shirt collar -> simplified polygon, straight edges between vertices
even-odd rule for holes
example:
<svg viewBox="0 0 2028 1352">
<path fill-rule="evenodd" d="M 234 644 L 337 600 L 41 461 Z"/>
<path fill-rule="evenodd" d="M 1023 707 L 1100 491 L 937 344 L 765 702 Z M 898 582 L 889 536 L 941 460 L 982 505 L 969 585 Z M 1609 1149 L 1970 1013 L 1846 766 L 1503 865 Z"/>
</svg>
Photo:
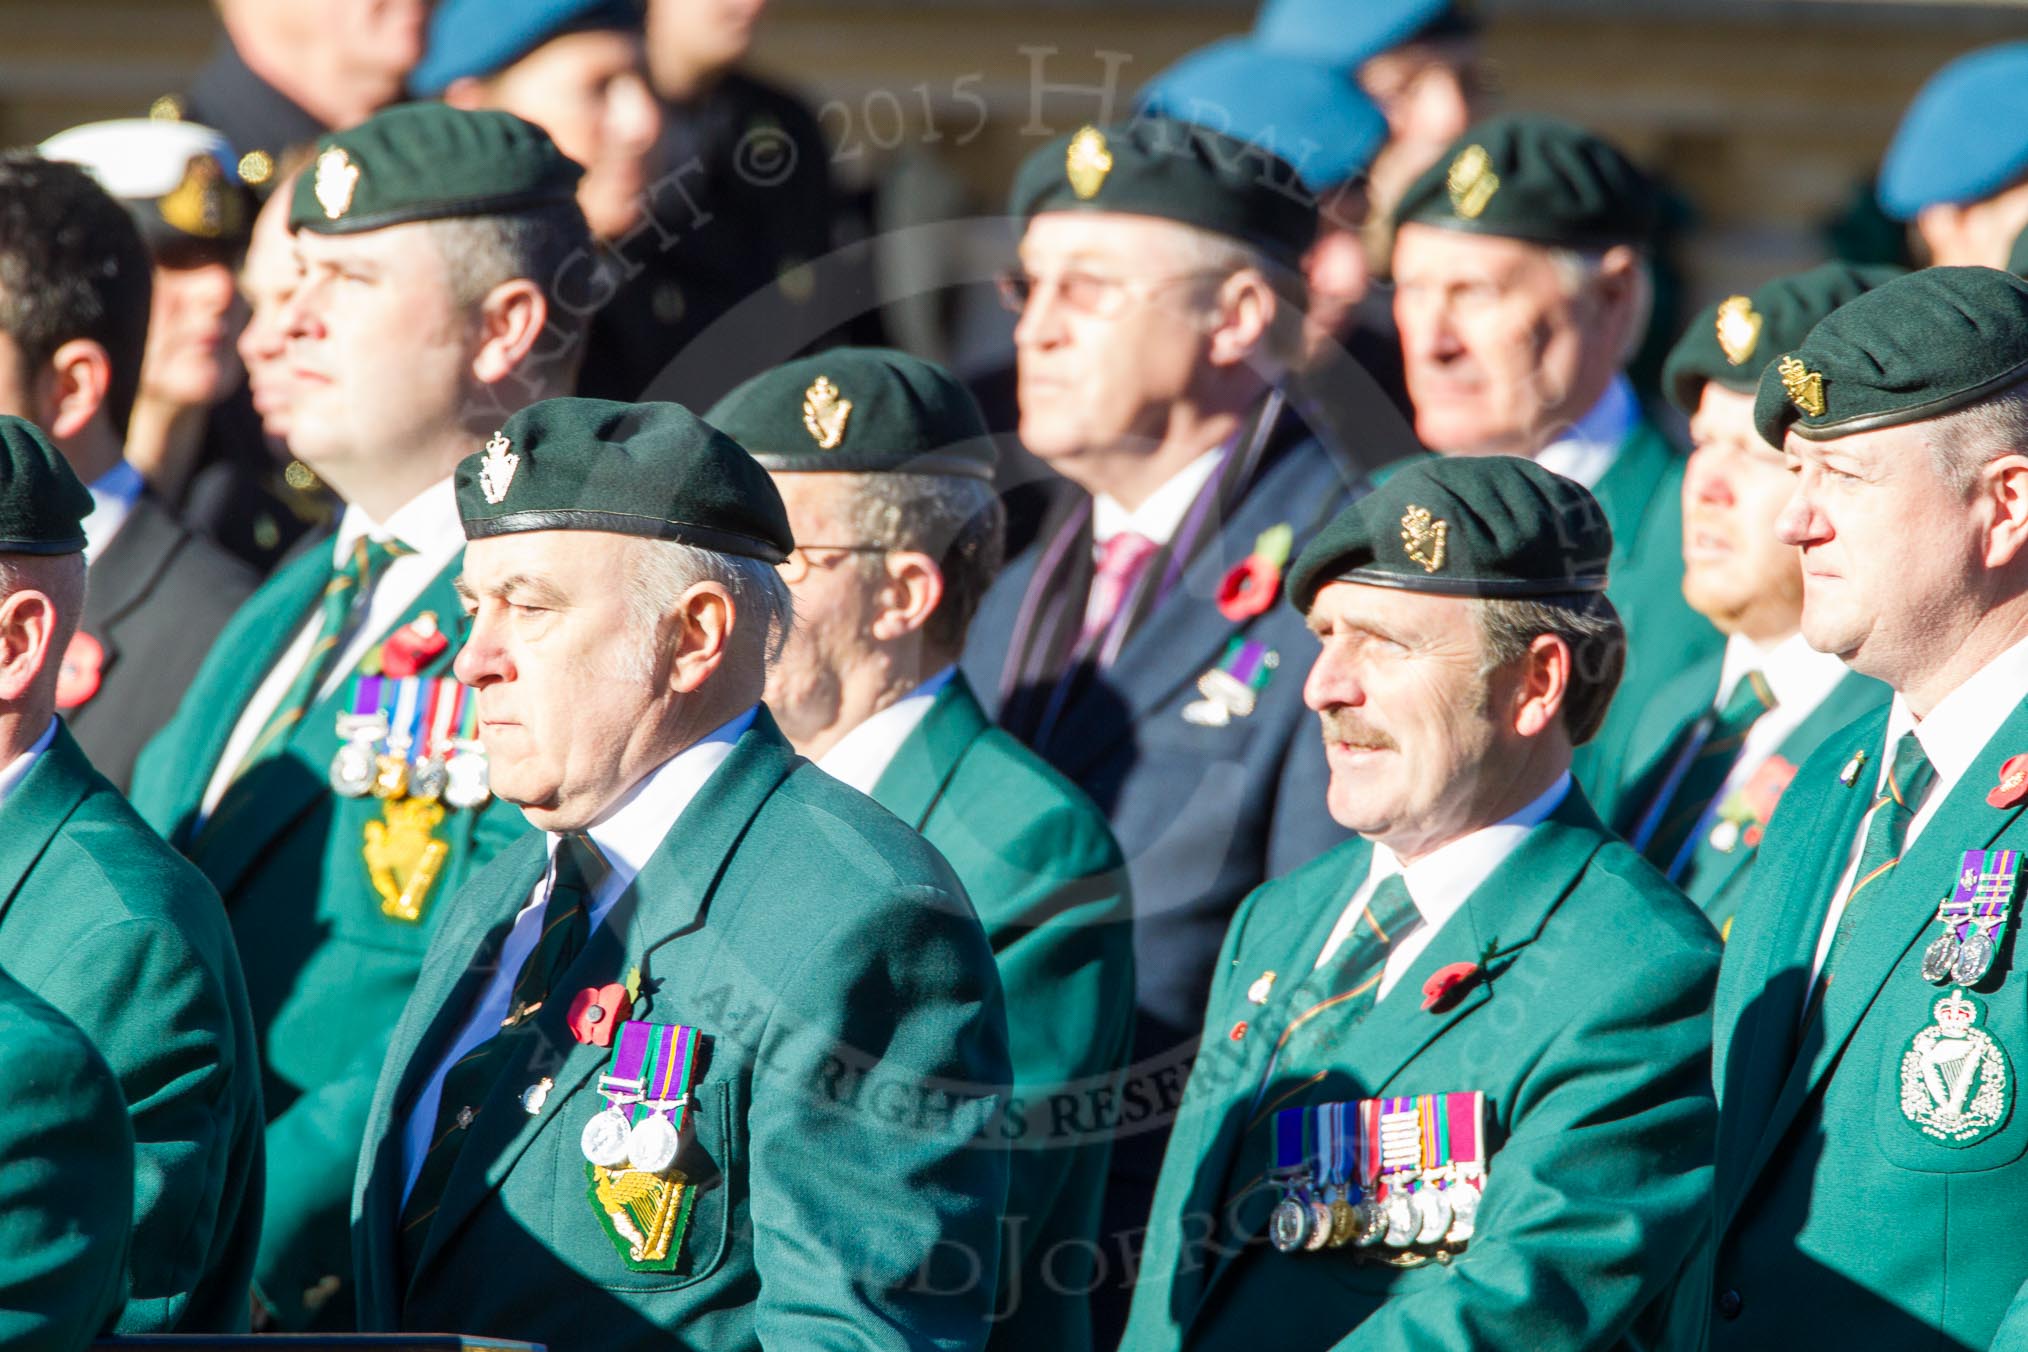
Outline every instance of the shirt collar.
<svg viewBox="0 0 2028 1352">
<path fill-rule="evenodd" d="M 902 698 L 870 716 L 845 733 L 817 762 L 818 767 L 856 790 L 869 796 L 900 748 L 927 715 L 933 703 L 956 670 L 949 665 L 928 678 Z"/>
<path fill-rule="evenodd" d="M 333 544 L 334 566 L 342 567 L 360 538 L 395 539 L 419 555 L 433 560 L 447 559 L 462 549 L 465 539 L 452 478 L 447 477 L 422 492 L 391 514 L 385 523 L 376 522 L 357 504 L 348 504 L 339 520 Z"/>
<path fill-rule="evenodd" d="M 94 508 L 82 524 L 87 540 L 87 558 L 97 560 L 131 513 L 144 487 L 143 477 L 131 463 L 122 458 L 89 486 Z"/>
<path fill-rule="evenodd" d="M 1617 456 L 1618 449 L 1630 433 L 1639 415 L 1639 402 L 1625 374 L 1616 375 L 1598 402 L 1563 435 L 1551 441 L 1534 457 L 1541 466 L 1590 487 L 1595 486 Z"/>
<path fill-rule="evenodd" d="M 1376 882 L 1392 874 L 1400 874 L 1421 917 L 1432 930 L 1439 928 L 1490 875 L 1509 857 L 1531 830 L 1555 811 L 1571 788 L 1572 778 L 1566 771 L 1543 793 L 1506 819 L 1457 838 L 1406 867 L 1387 845 L 1375 842 L 1368 876 Z"/>
<path fill-rule="evenodd" d="M 1103 544 L 1121 532 L 1132 531 L 1160 545 L 1168 544 L 1182 524 L 1196 498 L 1223 461 L 1227 447 L 1222 444 L 1201 454 L 1162 484 L 1137 508 L 1130 510 L 1106 493 L 1094 496 L 1092 521 L 1094 544 Z"/>
<path fill-rule="evenodd" d="M 1760 671 L 1780 706 L 1797 709 L 1814 708 L 1850 670 L 1837 656 L 1816 651 L 1799 632 L 1772 644 L 1762 644 L 1737 633 L 1728 638 L 1714 708 L 1723 708 L 1739 681 L 1750 671 Z"/>
<path fill-rule="evenodd" d="M 45 730 L 29 748 L 0 769 L 0 804 L 4 804 L 11 793 L 27 775 L 41 755 L 45 753 L 53 742 L 57 726 L 57 719 L 52 716 Z"/>
<path fill-rule="evenodd" d="M 1996 725 L 1994 710 L 2011 710 L 2028 696 L 2028 639 L 2023 639 L 1999 655 L 1943 698 L 1927 717 L 1917 722 L 1900 691 L 1893 695 L 1882 759 L 1883 776 L 1901 736 L 1912 729 L 1936 775 L 1932 798 L 1940 803 L 1993 736 Z"/>
</svg>

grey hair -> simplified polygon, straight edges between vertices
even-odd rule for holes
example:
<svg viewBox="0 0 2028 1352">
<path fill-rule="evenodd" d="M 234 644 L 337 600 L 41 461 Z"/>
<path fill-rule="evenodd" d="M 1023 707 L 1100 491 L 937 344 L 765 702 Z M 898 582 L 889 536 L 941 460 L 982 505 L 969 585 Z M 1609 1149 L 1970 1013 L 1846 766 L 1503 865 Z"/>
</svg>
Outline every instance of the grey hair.
<svg viewBox="0 0 2028 1352">
<path fill-rule="evenodd" d="M 496 287 L 517 278 L 535 282 L 547 301 L 546 332 L 530 357 L 539 369 L 533 373 L 565 389 L 572 383 L 585 346 L 590 314 L 559 302 L 558 284 L 568 268 L 590 249 L 590 232 L 582 213 L 574 201 L 508 213 L 435 219 L 425 223 L 444 261 L 453 301 L 463 310 L 476 306 Z"/>
<path fill-rule="evenodd" d="M 1983 466 L 2006 454 L 2028 454 L 2028 381 L 2023 381 L 1963 409 L 1938 417 L 1923 424 L 1923 436 L 1934 472 L 1953 492 L 1968 492 Z"/>
<path fill-rule="evenodd" d="M 654 667 L 656 639 L 663 621 L 676 607 L 684 592 L 699 582 L 712 581 L 724 586 L 731 596 L 736 616 L 729 653 L 761 676 L 779 658 L 791 626 L 793 611 L 789 590 L 775 566 L 754 558 L 720 553 L 671 541 L 638 539 L 625 580 L 628 626 L 636 641 L 635 668 L 644 678 Z"/>
<path fill-rule="evenodd" d="M 1260 275 L 1276 298 L 1275 313 L 1263 341 L 1263 353 L 1284 369 L 1298 363 L 1304 346 L 1302 318 L 1308 304 L 1307 282 L 1300 270 L 1276 263 L 1265 252 L 1236 238 L 1179 222 L 1163 222 L 1173 231 L 1177 261 L 1182 270 L 1207 274 L 1200 293 L 1206 297 L 1205 312 L 1208 318 L 1216 314 L 1210 299 L 1228 278 L 1248 269 Z"/>
<path fill-rule="evenodd" d="M 938 561 L 945 595 L 924 629 L 925 640 L 937 654 L 954 658 L 962 651 L 970 624 L 1004 560 L 1005 510 L 989 481 L 957 475 L 855 474 L 841 476 L 850 504 L 848 519 L 855 539 L 890 550 L 921 552 Z M 859 554 L 854 559 L 868 577 L 885 566 L 879 555 Z"/>
<path fill-rule="evenodd" d="M 1632 314 L 1617 360 L 1621 366 L 1629 362 L 1640 348 L 1648 329 L 1654 305 L 1654 287 L 1647 260 L 1637 252 L 1633 273 L 1634 287 Z M 1558 247 L 1549 249 L 1550 260 L 1561 278 L 1567 295 L 1575 296 L 1599 277 L 1603 270 L 1606 250 L 1581 250 Z"/>
<path fill-rule="evenodd" d="M 1548 634 L 1563 640 L 1573 654 L 1570 684 L 1560 712 L 1574 746 L 1590 741 L 1602 724 L 1625 669 L 1626 633 L 1616 609 L 1602 592 L 1520 599 L 1481 599 L 1476 607 L 1485 644 L 1482 675 L 1523 656 L 1537 637 Z"/>
</svg>

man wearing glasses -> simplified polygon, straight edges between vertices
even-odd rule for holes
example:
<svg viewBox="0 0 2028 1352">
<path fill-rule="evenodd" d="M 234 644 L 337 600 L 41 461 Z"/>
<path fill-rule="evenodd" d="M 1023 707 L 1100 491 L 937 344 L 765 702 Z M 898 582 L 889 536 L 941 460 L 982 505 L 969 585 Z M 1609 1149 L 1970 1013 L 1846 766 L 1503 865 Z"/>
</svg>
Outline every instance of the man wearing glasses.
<svg viewBox="0 0 2028 1352">
<path fill-rule="evenodd" d="M 1024 224 L 1019 269 L 1003 286 L 1021 316 L 1015 332 L 1021 441 L 1068 481 L 1032 548 L 1012 562 L 981 605 L 962 668 L 1004 725 L 1087 792 L 1107 814 L 1125 855 L 1135 904 L 1136 1022 L 1132 1067 L 1117 1106 L 1098 1124 L 1117 1131 L 1093 1306 L 1101 1346 L 1118 1331 L 1167 1130 L 1193 1056 L 1215 955 L 1229 915 L 1249 889 L 1345 838 L 1320 806 L 1328 773 L 1296 681 L 1277 669 L 1311 647 L 1294 612 L 1273 605 L 1285 561 L 1346 500 L 1351 487 L 1314 439 L 1276 446 L 1268 436 L 1285 403 L 1276 386 L 1301 348 L 1304 289 L 1298 263 L 1316 233 L 1315 210 L 1285 161 L 1211 131 L 1155 116 L 1122 128 L 1085 127 L 1035 153 L 1018 174 L 1009 209 Z"/>
</svg>

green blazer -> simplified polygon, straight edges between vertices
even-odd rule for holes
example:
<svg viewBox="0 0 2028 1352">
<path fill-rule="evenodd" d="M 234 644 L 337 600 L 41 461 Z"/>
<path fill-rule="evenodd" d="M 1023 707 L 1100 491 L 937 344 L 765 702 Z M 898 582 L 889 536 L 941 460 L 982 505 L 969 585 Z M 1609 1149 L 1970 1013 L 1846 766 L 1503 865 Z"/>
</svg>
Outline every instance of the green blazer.
<svg viewBox="0 0 2028 1352">
<path fill-rule="evenodd" d="M 1953 1145 L 1927 1134 L 1905 1113 L 1904 1103 L 1926 1101 L 1922 1085 L 1903 1082 L 1905 1059 L 1952 987 L 1933 985 L 1920 975 L 1925 949 L 1940 931 L 1935 916 L 1967 849 L 2028 849 L 2022 802 L 1999 808 L 1986 802 L 2006 758 L 2028 750 L 2028 703 L 2009 712 L 1903 857 L 1846 915 L 1853 928 L 1832 979 L 1805 1022 L 1806 987 L 1824 916 L 1870 802 L 1884 746 L 1888 710 L 1879 709 L 1829 738 L 1800 770 L 1767 832 L 1727 949 L 1716 1002 L 1714 1075 L 1720 1097 L 1714 1271 L 1687 1306 L 1705 1316 L 1710 1347 L 1986 1347 L 2028 1279 L 2028 1250 L 2020 1242 L 2021 1217 L 2028 1212 L 2028 1117 L 2015 1084 L 2011 1109 L 1985 1133 Z M 1977 1024 L 2002 1052 L 2010 1085 L 2028 1054 L 2028 980 L 2020 969 L 2020 903 L 2016 900 L 2000 958 L 1970 995 L 1983 1007 Z M 1840 773 L 1860 750 L 1869 758 L 1849 788 Z"/>
<path fill-rule="evenodd" d="M 1648 701 L 1642 718 L 1628 729 L 1628 740 L 1612 761 L 1596 761 L 1594 773 L 1613 782 L 1598 796 L 1601 814 L 1619 834 L 1630 838 L 1662 793 L 1695 725 L 1716 699 L 1722 664 L 1722 648 L 1682 671 Z M 1798 767 L 1830 734 L 1888 702 L 1892 690 L 1878 680 L 1849 671 L 1778 746 L 1775 753 Z M 1724 934 L 1736 913 L 1758 846 L 1743 840 L 1727 853 L 1695 853 L 1675 882 Z M 1703 814 L 1709 803 L 1677 803 L 1667 810 Z"/>
<path fill-rule="evenodd" d="M 135 1182 L 133 1137 L 117 1080 L 85 1035 L 52 1006 L 0 971 L 0 1041 L 8 1061 L 7 1093 L 0 1095 L 0 1348 L 10 1352 L 74 1352 L 109 1330 L 124 1301 Z"/>
<path fill-rule="evenodd" d="M 1166 1155 L 1124 1348 L 1414 1349 L 1488 1347 L 1547 1349 L 1634 1346 L 1687 1257 L 1710 1198 L 1713 1107 L 1709 1081 L 1709 1010 L 1720 944 L 1698 912 L 1600 824 L 1577 788 L 1461 906 L 1378 1006 L 1340 992 L 1298 1009 L 1299 988 L 1369 865 L 1371 846 L 1354 840 L 1252 893 L 1228 931 L 1205 1022 L 1203 1042 Z M 1357 1247 L 1284 1255 L 1266 1245 L 1264 1229 L 1279 1192 L 1270 1182 L 1261 1121 L 1282 1107 L 1474 1089 L 1485 1093 L 1492 1150 L 1475 1239 L 1454 1261 L 1404 1269 L 1373 1260 Z M 1423 1009 L 1421 985 L 1442 966 L 1480 962 L 1486 975 L 1443 1013 Z M 1265 972 L 1280 973 L 1259 1004 L 1251 998 Z"/>
<path fill-rule="evenodd" d="M 244 1331 L 248 1321 L 247 1289 L 262 1215 L 261 1104 L 257 1052 L 240 963 L 216 895 L 202 877 L 149 830 L 60 725 L 53 743 L 0 805 L 0 967 L 80 1026 L 117 1075 L 137 1144 L 130 1300 L 118 1324 L 120 1333 Z"/>
<path fill-rule="evenodd" d="M 1122 1075 L 1131 1038 L 1134 988 L 1131 911 L 1122 857 L 1102 813 L 1079 789 L 1006 732 L 990 724 L 962 674 L 955 674 L 874 787 L 871 797 L 915 828 L 944 855 L 976 907 L 997 961 L 1007 1005 L 1014 1085 L 1007 1118 L 1011 1147 L 1009 1197 L 1002 1234 L 1000 1296 L 988 1347 L 1076 1352 L 1092 1346 L 1088 1294 L 1102 1278 L 1096 1246 L 1111 1143 L 1110 1126 L 1098 1118 Z"/>
<path fill-rule="evenodd" d="M 260 1296 L 284 1327 L 344 1328 L 350 1323 L 348 1201 L 366 1109 L 395 1024 L 446 902 L 475 868 L 528 828 L 517 809 L 495 801 L 478 810 L 451 810 L 433 833 L 451 848 L 418 924 L 385 916 L 363 859 L 363 832 L 384 809 L 377 798 L 342 799 L 328 788 L 328 770 L 340 743 L 334 724 L 353 688 L 349 679 L 311 707 L 277 755 L 232 785 L 201 834 L 194 828 L 203 795 L 241 713 L 315 607 L 331 571 L 329 549 L 320 545 L 281 569 L 234 615 L 169 723 L 137 763 L 132 797 L 141 814 L 205 873 L 223 896 L 246 971 L 263 1060 L 267 1116 L 267 1209 L 255 1276 Z M 462 555 L 432 581 L 393 629 L 428 611 L 437 618 L 450 643 L 420 674 L 446 677 L 468 627 L 453 586 Z"/>
<path fill-rule="evenodd" d="M 1004 1007 L 990 947 L 961 886 L 934 850 L 877 805 L 795 756 L 763 708 L 534 1016 L 527 1057 L 503 1073 L 481 1104 L 404 1289 L 395 1249 L 404 1182 L 401 1139 L 412 1103 L 477 1000 L 512 921 L 545 873 L 545 837 L 520 840 L 458 894 L 399 1027 L 371 1112 L 353 1205 L 362 1328 L 442 1330 L 580 1347 L 592 1329 L 600 1349 L 690 1347 L 699 1349 L 980 1347 L 993 1305 L 999 1222 L 1008 1183 L 1002 1112 L 1010 1076 Z M 638 970 L 642 992 L 631 1018 L 699 1029 L 707 1062 L 693 1090 L 695 1134 L 679 1164 L 699 1189 L 673 1274 L 635 1273 L 621 1261 L 591 1198 L 580 1132 L 605 1105 L 596 1086 L 613 1053 L 573 1039 L 565 1025 L 570 993 L 625 979 Z M 522 1093 L 545 1080 L 549 1086 L 529 1111 Z"/>
</svg>

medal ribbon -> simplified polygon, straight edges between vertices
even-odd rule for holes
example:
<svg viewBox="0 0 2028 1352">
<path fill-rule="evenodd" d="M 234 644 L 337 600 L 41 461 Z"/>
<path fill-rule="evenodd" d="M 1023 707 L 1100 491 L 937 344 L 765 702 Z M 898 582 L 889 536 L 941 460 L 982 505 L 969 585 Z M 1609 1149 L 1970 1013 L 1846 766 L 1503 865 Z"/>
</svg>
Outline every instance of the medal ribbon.
<svg viewBox="0 0 2028 1352">
<path fill-rule="evenodd" d="M 688 1104 L 681 1101 L 688 1093 L 695 1070 L 695 1056 L 698 1039 L 695 1028 L 685 1025 L 642 1025 L 654 1030 L 647 1057 L 644 1102 L 637 1106 L 636 1117 L 642 1109 L 652 1113 L 660 1110 L 647 1106 L 649 1101 L 671 1104 L 669 1111 L 671 1124 L 681 1132 Z"/>
<path fill-rule="evenodd" d="M 423 749 L 423 755 L 427 758 L 443 759 L 448 753 L 448 744 L 461 712 L 465 696 L 465 687 L 453 679 L 441 679 L 437 682 L 429 725 L 429 735 Z"/>
<path fill-rule="evenodd" d="M 644 1070 L 653 1026 L 644 1022 L 628 1021 L 623 1023 L 619 1035 L 615 1040 L 615 1050 L 606 1076 L 601 1078 L 600 1091 L 606 1094 L 609 1104 L 616 1107 L 623 1106 L 616 1101 L 621 1096 L 635 1097 L 644 1095 L 646 1087 Z M 609 1088 L 619 1093 L 607 1093 Z"/>
<path fill-rule="evenodd" d="M 353 713 L 362 717 L 381 713 L 381 694 L 384 683 L 383 678 L 376 676 L 358 678 L 355 685 Z"/>
<path fill-rule="evenodd" d="M 1317 1109 L 1323 1125 L 1326 1142 L 1324 1161 L 1325 1181 L 1332 1190 L 1341 1189 L 1345 1183 L 1347 1171 L 1345 1117 L 1347 1105 L 1342 1103 L 1330 1103 Z"/>
<path fill-rule="evenodd" d="M 1274 1128 L 1274 1171 L 1277 1177 L 1287 1178 L 1303 1171 L 1306 1157 L 1306 1138 L 1309 1134 L 1309 1113 L 1305 1108 L 1280 1109 L 1276 1114 Z"/>
<path fill-rule="evenodd" d="M 415 740 L 415 728 L 420 700 L 420 682 L 412 677 L 396 681 L 395 711 L 390 723 L 390 730 L 387 741 L 388 750 L 392 752 L 400 739 L 406 738 L 409 749 L 413 748 Z"/>
<path fill-rule="evenodd" d="M 1483 1119 L 1485 1098 L 1482 1092 L 1475 1091 L 1468 1093 L 1453 1093 L 1444 1095 L 1444 1111 L 1452 1151 L 1447 1162 L 1460 1165 L 1483 1165 Z"/>
</svg>

